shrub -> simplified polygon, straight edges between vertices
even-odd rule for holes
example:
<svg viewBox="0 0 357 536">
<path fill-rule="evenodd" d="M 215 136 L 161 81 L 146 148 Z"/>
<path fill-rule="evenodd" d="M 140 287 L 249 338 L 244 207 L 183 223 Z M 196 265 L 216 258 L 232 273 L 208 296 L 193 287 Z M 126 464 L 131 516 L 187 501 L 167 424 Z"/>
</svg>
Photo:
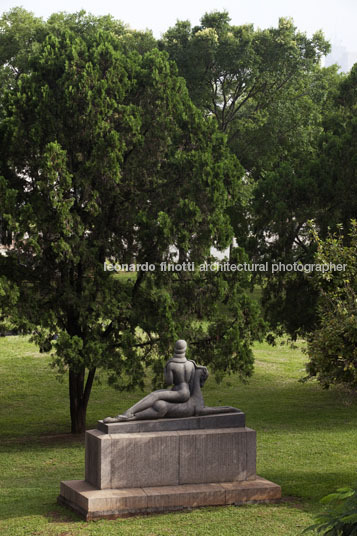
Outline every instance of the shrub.
<svg viewBox="0 0 357 536">
<path fill-rule="evenodd" d="M 339 488 L 335 493 L 330 494 L 322 499 L 321 503 L 328 505 L 327 509 L 317 516 L 317 523 L 307 528 L 302 532 L 315 531 L 326 536 L 357 536 L 357 488 Z"/>
</svg>

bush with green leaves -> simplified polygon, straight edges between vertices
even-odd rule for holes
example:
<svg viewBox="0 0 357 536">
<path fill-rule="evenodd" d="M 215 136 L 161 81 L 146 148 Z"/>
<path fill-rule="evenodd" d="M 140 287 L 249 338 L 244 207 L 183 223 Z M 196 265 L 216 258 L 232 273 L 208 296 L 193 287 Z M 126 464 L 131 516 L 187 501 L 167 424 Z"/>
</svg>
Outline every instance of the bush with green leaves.
<svg viewBox="0 0 357 536">
<path fill-rule="evenodd" d="M 315 271 L 309 275 L 320 295 L 318 308 L 319 326 L 309 335 L 307 351 L 310 360 L 307 365 L 308 378 L 315 377 L 325 389 L 334 384 L 342 385 L 355 391 L 357 387 L 357 237 L 357 222 L 352 219 L 350 232 L 346 236 L 342 234 L 342 228 L 336 233 L 323 241 L 319 237 L 316 229 L 311 230 L 317 249 L 315 260 L 315 264 L 325 264 L 346 265 L 344 270 Z"/>
<path fill-rule="evenodd" d="M 338 489 L 335 493 L 330 494 L 322 499 L 321 503 L 328 505 L 327 509 L 317 516 L 317 523 L 305 529 L 304 533 L 310 531 L 315 531 L 326 536 L 357 536 L 357 488 L 351 488 L 347 487 Z"/>
</svg>

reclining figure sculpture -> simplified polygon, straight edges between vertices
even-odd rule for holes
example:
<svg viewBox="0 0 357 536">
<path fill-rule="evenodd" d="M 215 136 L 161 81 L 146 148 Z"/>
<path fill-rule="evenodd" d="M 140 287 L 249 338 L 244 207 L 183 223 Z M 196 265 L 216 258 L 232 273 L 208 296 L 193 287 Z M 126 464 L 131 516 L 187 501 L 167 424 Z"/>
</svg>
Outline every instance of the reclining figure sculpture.
<svg viewBox="0 0 357 536">
<path fill-rule="evenodd" d="M 166 385 L 173 385 L 172 389 L 164 389 L 156 390 L 146 396 L 123 413 L 114 417 L 108 417 L 103 420 L 104 423 L 109 423 L 134 420 L 187 417 L 226 413 L 239 412 L 237 408 L 228 406 L 214 407 L 209 407 L 205 406 L 201 390 L 208 376 L 208 371 L 206 367 L 198 365 L 192 360 L 187 360 L 185 353 L 188 344 L 183 340 L 179 340 L 175 343 L 174 356 L 166 362 L 164 373 L 164 377 Z"/>
</svg>

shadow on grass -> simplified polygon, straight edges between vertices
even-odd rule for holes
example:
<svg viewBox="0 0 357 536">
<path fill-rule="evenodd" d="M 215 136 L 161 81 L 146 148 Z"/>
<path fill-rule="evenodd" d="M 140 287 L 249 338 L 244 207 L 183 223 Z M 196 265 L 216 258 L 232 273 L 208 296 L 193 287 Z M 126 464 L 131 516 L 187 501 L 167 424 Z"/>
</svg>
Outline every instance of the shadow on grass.
<svg viewBox="0 0 357 536">
<path fill-rule="evenodd" d="M 30 445 L 45 447 L 47 446 L 51 447 L 56 446 L 57 448 L 80 445 L 84 445 L 85 441 L 85 434 L 72 434 L 68 433 L 62 434 L 50 434 L 28 435 L 13 437 L 9 436 L 1 439 L 1 446 L 11 445 L 9 446 L 19 445 L 23 449 Z"/>
<path fill-rule="evenodd" d="M 0 521 L 23 518 L 26 518 L 30 516 L 40 516 L 47 519 L 48 523 L 75 523 L 84 522 L 83 518 L 71 510 L 56 503 L 58 494 L 51 495 L 49 499 L 44 499 L 41 495 L 33 493 L 30 498 L 28 495 L 18 496 L 17 500 L 7 498 L 1 501 L 0 514 Z"/>
<path fill-rule="evenodd" d="M 287 498 L 288 503 L 291 495 L 303 503 L 310 510 L 321 509 L 321 505 L 319 501 L 325 496 L 339 488 L 351 485 L 356 481 L 357 473 L 354 477 L 349 470 L 337 470 L 329 472 L 324 470 L 318 471 L 306 470 L 308 471 L 290 470 L 277 470 L 270 468 L 261 476 L 278 484 L 282 487 L 282 496 Z"/>
</svg>

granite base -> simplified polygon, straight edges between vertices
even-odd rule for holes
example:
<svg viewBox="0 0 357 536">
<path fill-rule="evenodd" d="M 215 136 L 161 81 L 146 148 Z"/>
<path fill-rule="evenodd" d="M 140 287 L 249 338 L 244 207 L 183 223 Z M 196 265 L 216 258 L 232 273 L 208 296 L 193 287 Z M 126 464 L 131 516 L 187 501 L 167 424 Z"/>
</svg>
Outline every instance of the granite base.
<svg viewBox="0 0 357 536">
<path fill-rule="evenodd" d="M 238 505 L 249 503 L 276 502 L 281 498 L 281 487 L 261 477 L 251 481 L 196 484 L 119 489 L 104 489 L 100 490 L 83 480 L 62 481 L 58 503 L 66 506 L 77 512 L 88 521 L 103 518 L 111 519 L 133 515 L 155 513 L 178 510 L 190 509 L 198 507 L 211 506 Z"/>
<path fill-rule="evenodd" d="M 99 489 L 119 489 L 161 486 L 175 486 L 183 484 L 200 484 L 215 482 L 254 480 L 256 476 L 256 432 L 246 427 L 232 427 L 215 429 L 108 434 L 98 430 L 87 431 L 86 440 L 85 480 Z"/>
<path fill-rule="evenodd" d="M 76 511 L 86 519 L 111 518 L 199 507 L 277 501 L 281 496 L 281 487 L 256 475 L 256 432 L 246 427 L 243 412 L 181 419 L 162 419 L 157 421 L 99 424 L 99 429 L 86 431 L 85 480 L 63 481 L 58 501 Z"/>
</svg>

